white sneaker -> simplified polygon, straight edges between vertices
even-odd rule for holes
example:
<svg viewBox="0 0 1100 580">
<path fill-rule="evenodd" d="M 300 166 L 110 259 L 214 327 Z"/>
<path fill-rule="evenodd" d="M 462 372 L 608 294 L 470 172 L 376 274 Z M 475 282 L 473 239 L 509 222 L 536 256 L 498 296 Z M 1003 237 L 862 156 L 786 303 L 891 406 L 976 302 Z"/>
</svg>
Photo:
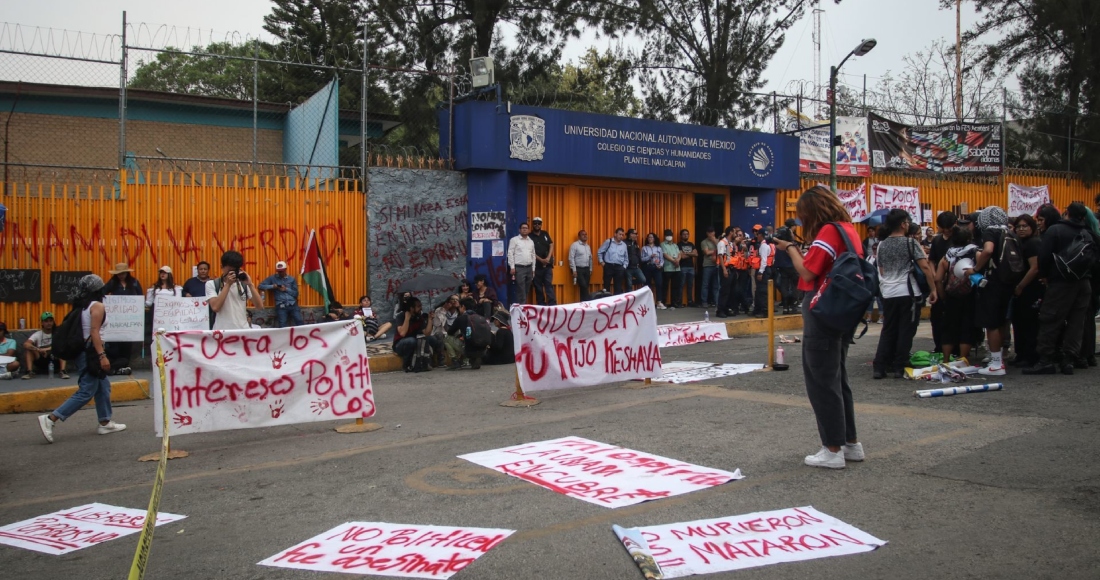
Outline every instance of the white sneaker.
<svg viewBox="0 0 1100 580">
<path fill-rule="evenodd" d="M 843 452 L 840 451 L 833 453 L 823 446 L 815 455 L 806 456 L 804 461 L 806 465 L 814 467 L 821 467 L 835 469 L 841 469 L 845 468 L 845 460 Z"/>
<path fill-rule="evenodd" d="M 0 373 L 0 380 L 9 380 L 13 379 L 13 374 L 10 372 L 3 372 L 5 373 Z"/>
<path fill-rule="evenodd" d="M 844 458 L 847 461 L 859 462 L 864 461 L 865 457 L 863 447 L 861 443 L 856 443 L 852 444 L 845 444 L 842 449 Z"/>
<path fill-rule="evenodd" d="M 667 308 L 666 307 L 662 302 L 658 302 L 656 306 L 657 309 L 660 310 L 664 310 Z"/>
<path fill-rule="evenodd" d="M 38 422 L 42 433 L 47 442 L 53 443 L 53 432 L 54 422 L 50 420 L 48 414 L 38 416 Z"/>
<path fill-rule="evenodd" d="M 107 425 L 100 425 L 97 430 L 99 435 L 104 435 L 125 430 L 127 427 L 125 424 L 117 423 L 113 421 L 109 421 Z"/>
<path fill-rule="evenodd" d="M 1002 376 L 1006 375 L 1006 371 L 1002 362 L 999 366 L 995 366 L 992 364 L 986 367 L 981 368 L 978 372 L 983 375 L 990 376 Z"/>
</svg>

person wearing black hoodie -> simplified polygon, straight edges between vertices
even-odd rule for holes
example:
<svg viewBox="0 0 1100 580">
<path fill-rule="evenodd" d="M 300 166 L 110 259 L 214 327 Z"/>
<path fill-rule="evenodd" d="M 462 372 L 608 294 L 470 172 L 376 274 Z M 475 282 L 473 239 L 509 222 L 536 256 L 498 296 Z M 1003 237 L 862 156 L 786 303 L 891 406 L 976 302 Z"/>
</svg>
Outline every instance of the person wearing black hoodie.
<svg viewBox="0 0 1100 580">
<path fill-rule="evenodd" d="M 1024 370 L 1024 374 L 1052 374 L 1056 371 L 1055 356 L 1058 342 L 1061 337 L 1063 358 L 1060 363 L 1061 373 L 1072 376 L 1075 364 L 1080 356 L 1084 321 L 1091 298 L 1091 281 L 1088 274 L 1078 280 L 1066 276 L 1055 264 L 1056 256 L 1064 249 L 1070 246 L 1080 231 L 1088 231 L 1085 221 L 1088 208 L 1082 204 L 1075 202 L 1068 207 L 1064 218 L 1058 220 L 1046 207 L 1040 208 L 1039 215 L 1043 227 L 1042 246 L 1039 256 L 1039 276 L 1048 283 L 1039 316 L 1039 330 L 1037 349 L 1040 359 L 1036 364 Z M 1100 244 L 1092 232 L 1094 244 Z"/>
</svg>

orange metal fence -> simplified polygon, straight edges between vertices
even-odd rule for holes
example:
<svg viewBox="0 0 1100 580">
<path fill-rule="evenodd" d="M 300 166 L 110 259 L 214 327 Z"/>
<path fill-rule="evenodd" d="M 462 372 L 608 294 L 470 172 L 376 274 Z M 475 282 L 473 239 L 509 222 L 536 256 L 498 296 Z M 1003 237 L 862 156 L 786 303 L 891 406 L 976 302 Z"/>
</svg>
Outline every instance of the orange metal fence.
<svg viewBox="0 0 1100 580">
<path fill-rule="evenodd" d="M 940 178 L 913 175 L 875 174 L 865 179 L 842 179 L 838 181 L 838 188 L 848 190 L 857 188 L 861 183 L 865 183 L 869 192 L 872 184 L 919 187 L 921 205 L 934 216 L 940 211 L 946 211 L 965 203 L 970 212 L 994 204 L 1006 209 L 1008 201 L 1008 183 L 1030 186 L 1048 185 L 1053 204 L 1063 209 L 1074 201 L 1080 201 L 1093 208 L 1093 200 L 1100 191 L 1100 185 L 1086 185 L 1076 176 L 1067 177 L 1066 173 L 1006 169 L 1002 177 L 982 178 Z M 819 183 L 828 183 L 828 176 L 808 176 L 804 174 L 800 190 L 779 191 L 777 197 L 776 226 L 782 224 L 786 219 L 795 217 L 794 204 L 803 191 Z"/>
<path fill-rule="evenodd" d="M 259 280 L 273 273 L 276 261 L 287 260 L 293 273 L 300 269 L 303 246 L 311 229 L 316 230 L 337 300 L 349 305 L 367 290 L 366 200 L 355 180 L 305 181 L 287 177 L 148 173 L 137 179 L 123 177 L 118 199 L 113 188 L 22 183 L 19 194 L 2 197 L 7 209 L 7 225 L 0 237 L 0 269 L 29 269 L 41 271 L 41 303 L 0 303 L 0 318 L 13 330 L 19 318 L 26 318 L 28 327 L 36 327 L 39 314 L 44 310 L 67 312 L 68 308 L 50 302 L 50 279 L 53 272 L 91 271 L 107 279 L 115 263 L 128 262 L 144 289 L 155 281 L 159 266 L 170 265 L 180 286 L 191 274 L 193 266 L 202 260 L 212 263 L 216 274 L 221 253 L 232 248 L 244 254 L 247 269 Z M 321 304 L 320 296 L 309 287 L 301 287 L 301 303 L 307 306 Z"/>
</svg>

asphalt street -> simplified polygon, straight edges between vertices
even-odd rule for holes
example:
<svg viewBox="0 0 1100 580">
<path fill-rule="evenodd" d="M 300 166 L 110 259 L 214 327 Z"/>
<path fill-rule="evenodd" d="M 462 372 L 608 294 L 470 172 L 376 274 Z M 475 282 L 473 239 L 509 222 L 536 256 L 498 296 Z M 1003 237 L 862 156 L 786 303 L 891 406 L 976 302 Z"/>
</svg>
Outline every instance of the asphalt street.
<svg viewBox="0 0 1100 580">
<path fill-rule="evenodd" d="M 1100 567 L 1100 436 L 1097 368 L 1066 376 L 1022 377 L 1017 370 L 1004 377 L 1005 391 L 919 400 L 911 392 L 926 385 L 896 379 L 871 380 L 871 363 L 879 327 L 851 348 L 849 363 L 857 404 L 857 422 L 868 460 L 836 472 L 803 466 L 802 457 L 819 449 L 816 427 L 804 393 L 799 344 L 786 345 L 790 372 L 760 372 L 680 386 L 621 384 L 540 393 L 541 404 L 531 408 L 501 408 L 514 387 L 511 367 L 484 367 L 478 371 L 377 374 L 374 383 L 382 430 L 363 434 L 337 434 L 331 422 L 173 437 L 173 447 L 192 454 L 169 464 L 160 510 L 188 518 L 157 529 L 147 579 L 321 579 L 321 573 L 258 566 L 256 562 L 347 521 L 371 521 L 514 529 L 517 533 L 458 574 L 455 578 L 518 579 L 549 577 L 641 579 L 639 571 L 611 531 L 611 525 L 645 526 L 810 505 L 890 543 L 873 552 L 711 575 L 715 578 L 1096 578 Z M 116 419 L 129 425 L 126 432 L 98 437 L 94 413 L 86 409 L 55 429 L 56 444 L 45 444 L 32 414 L 0 416 L 4 460 L 0 469 L 0 525 L 92 502 L 144 509 L 149 499 L 156 463 L 138 463 L 137 457 L 157 450 L 151 401 L 116 406 Z M 614 510 L 583 502 L 457 459 L 458 455 L 570 435 L 580 436 L 714 468 L 743 471 L 746 479 L 688 494 Z M 57 557 L 0 545 L 4 578 L 125 578 L 137 541 L 136 534 Z M 765 337 L 753 336 L 663 350 L 663 359 L 747 363 L 766 361 Z M 931 349 L 926 323 L 914 348 Z"/>
</svg>

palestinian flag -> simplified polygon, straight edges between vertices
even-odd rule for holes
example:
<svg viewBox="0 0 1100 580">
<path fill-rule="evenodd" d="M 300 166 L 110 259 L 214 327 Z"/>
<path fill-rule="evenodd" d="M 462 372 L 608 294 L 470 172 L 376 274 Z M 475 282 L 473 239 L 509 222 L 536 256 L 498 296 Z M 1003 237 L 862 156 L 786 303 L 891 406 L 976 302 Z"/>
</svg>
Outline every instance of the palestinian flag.
<svg viewBox="0 0 1100 580">
<path fill-rule="evenodd" d="M 305 249 L 301 272 L 301 277 L 306 284 L 315 290 L 324 298 L 324 313 L 328 312 L 330 303 L 336 302 L 325 268 L 321 251 L 318 244 L 315 230 L 311 230 Z"/>
</svg>

